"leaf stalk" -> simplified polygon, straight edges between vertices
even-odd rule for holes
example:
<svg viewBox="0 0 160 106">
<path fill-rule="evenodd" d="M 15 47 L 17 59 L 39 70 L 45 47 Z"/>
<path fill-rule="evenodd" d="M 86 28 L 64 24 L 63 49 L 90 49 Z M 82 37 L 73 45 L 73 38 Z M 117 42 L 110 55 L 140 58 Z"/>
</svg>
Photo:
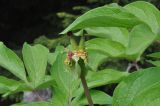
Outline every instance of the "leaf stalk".
<svg viewBox="0 0 160 106">
<path fill-rule="evenodd" d="M 82 73 L 80 77 L 84 90 L 85 94 L 89 104 L 89 106 L 94 106 L 91 96 L 89 91 L 85 77 Z"/>
</svg>

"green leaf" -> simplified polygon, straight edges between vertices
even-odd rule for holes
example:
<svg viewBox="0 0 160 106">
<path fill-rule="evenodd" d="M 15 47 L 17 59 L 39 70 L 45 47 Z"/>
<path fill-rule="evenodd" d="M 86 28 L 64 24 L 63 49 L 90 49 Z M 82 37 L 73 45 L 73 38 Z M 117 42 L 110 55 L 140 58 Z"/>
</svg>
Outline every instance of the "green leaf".
<svg viewBox="0 0 160 106">
<path fill-rule="evenodd" d="M 90 93 L 91 96 L 94 104 L 104 105 L 108 104 L 112 104 L 112 97 L 101 91 L 95 90 L 91 90 Z M 88 102 L 85 96 L 84 96 L 78 101 L 78 105 L 79 104 L 83 106 L 88 105 Z"/>
<path fill-rule="evenodd" d="M 48 56 L 48 62 L 50 65 L 54 65 L 53 64 L 56 60 L 58 53 L 49 53 Z"/>
<path fill-rule="evenodd" d="M 49 75 L 45 75 L 44 81 L 42 82 L 41 83 L 38 87 L 39 88 L 46 88 L 50 86 L 55 84 L 55 82 L 51 76 Z"/>
<path fill-rule="evenodd" d="M 73 97 L 73 93 L 76 89 L 77 91 L 78 86 L 80 83 L 78 79 L 75 79 L 75 76 L 72 75 L 75 75 L 71 73 L 73 73 L 72 71 L 74 70 L 70 70 L 64 65 L 64 61 L 67 55 L 65 54 L 67 53 L 59 53 L 55 62 L 52 66 L 51 72 L 52 78 L 53 76 L 55 83 L 56 81 L 56 85 L 54 85 L 54 89 L 55 93 L 54 94 L 53 99 L 57 104 L 70 105 L 71 103 L 71 101 Z"/>
<path fill-rule="evenodd" d="M 61 106 L 70 105 L 71 104 L 71 100 L 69 99 L 73 96 L 68 94 L 68 98 L 66 92 L 63 92 L 63 90 L 61 88 L 54 86 L 54 90 L 53 88 L 54 94 L 52 100 L 51 100 L 54 105 L 57 106 Z"/>
<path fill-rule="evenodd" d="M 122 72 L 111 69 L 105 69 L 100 71 L 94 72 L 92 72 L 90 71 L 87 76 L 87 81 L 88 85 L 90 88 L 94 88 L 96 87 L 105 85 L 111 83 L 118 83 L 124 78 L 130 74 L 126 72 Z"/>
<path fill-rule="evenodd" d="M 160 93 L 159 91 L 160 87 L 160 83 L 158 83 L 154 84 L 154 85 L 147 89 L 144 89 L 146 90 L 142 93 L 136 98 L 135 99 L 133 103 L 132 104 L 131 102 L 132 106 L 148 106 L 146 105 L 151 106 L 158 106 L 160 102 L 159 103 L 160 95 L 159 97 Z"/>
<path fill-rule="evenodd" d="M 50 65 L 54 65 L 53 64 L 56 60 L 57 57 L 59 53 L 64 51 L 64 47 L 62 46 L 57 46 L 55 52 L 53 53 L 49 53 L 48 56 L 48 62 Z"/>
<path fill-rule="evenodd" d="M 158 59 L 160 59 L 160 52 L 156 52 L 148 55 L 146 56 L 151 57 Z M 152 64 L 157 67 L 160 67 L 160 61 L 159 60 L 151 61 L 153 60 L 148 60 L 146 61 Z"/>
<path fill-rule="evenodd" d="M 128 30 L 124 28 L 112 27 L 95 27 L 91 28 L 86 28 L 85 30 L 89 36 L 94 36 L 104 38 L 109 39 L 113 41 L 119 42 L 120 43 L 124 46 L 126 47 L 128 44 L 128 39 L 129 35 L 128 37 L 129 33 Z"/>
<path fill-rule="evenodd" d="M 129 4 L 124 7 L 125 9 L 129 11 L 129 12 L 133 14 L 139 19 L 144 22 L 148 25 L 149 25 L 153 32 L 156 34 L 159 32 L 160 24 L 160 12 L 155 6 L 148 2 L 140 1 L 136 1 L 138 2 L 134 2 Z"/>
<path fill-rule="evenodd" d="M 89 73 L 88 73 L 86 78 L 87 80 L 87 84 L 89 88 L 93 88 L 109 84 L 114 83 L 118 83 L 124 78 L 130 74 L 126 72 L 122 72 L 111 69 L 103 69 L 105 70 L 97 71 L 98 72 L 89 71 Z M 81 94 L 83 91 L 83 87 L 81 86 L 75 93 L 75 95 Z"/>
<path fill-rule="evenodd" d="M 22 50 L 24 62 L 29 76 L 29 78 L 31 82 L 33 88 L 35 88 L 41 84 L 41 82 L 43 82 L 45 75 L 46 68 L 47 64 L 48 53 L 49 53 L 48 49 L 43 46 L 38 44 L 34 46 L 30 46 L 30 45 L 26 43 L 23 45 L 23 49 Z"/>
<path fill-rule="evenodd" d="M 12 94 L 26 90 L 31 90 L 27 85 L 26 83 L 19 81 L 18 81 L 4 77 L 5 76 L 0 76 L 0 94 L 4 94 L 1 96 L 5 97 L 11 94 Z"/>
<path fill-rule="evenodd" d="M 155 40 L 156 36 L 147 25 L 141 24 L 142 25 L 138 25 L 134 27 L 130 33 L 129 38 L 129 43 L 128 47 L 126 51 L 127 58 L 134 60 L 139 60 L 141 55 L 142 55 L 146 48 Z"/>
<path fill-rule="evenodd" d="M 146 62 L 148 62 L 152 64 L 157 67 L 160 67 L 160 61 L 155 61 L 149 60 Z"/>
<path fill-rule="evenodd" d="M 160 59 L 160 52 L 156 52 L 148 55 L 147 56 Z"/>
<path fill-rule="evenodd" d="M 23 63 L 19 57 L 11 50 L 5 46 L 1 41 L 0 44 L 0 66 L 8 70 L 16 76 L 22 80 L 26 82 L 27 82 L 25 70 Z"/>
<path fill-rule="evenodd" d="M 25 103 L 27 104 L 22 103 L 14 104 L 10 106 L 53 106 L 55 105 L 49 102 L 41 101 L 42 102 L 37 102 L 27 103 L 29 104 Z"/>
<path fill-rule="evenodd" d="M 88 59 L 87 63 L 89 63 L 87 65 L 92 69 L 90 70 L 97 71 L 98 66 L 105 61 L 107 61 L 105 60 L 109 57 L 107 55 L 100 53 L 97 51 L 91 50 L 87 50 L 87 61 Z"/>
<path fill-rule="evenodd" d="M 17 90 L 21 83 L 18 81 L 11 79 L 9 79 L 3 76 L 0 76 L 0 94 L 2 94 L 13 91 Z"/>
<path fill-rule="evenodd" d="M 108 39 L 100 38 L 94 38 L 96 39 L 92 39 L 86 42 L 86 48 L 87 52 L 89 50 L 97 51 L 108 56 L 114 57 L 118 57 L 122 55 L 122 53 L 123 55 L 125 50 L 124 46 L 117 42 L 112 41 Z"/>
<path fill-rule="evenodd" d="M 70 31 L 74 30 L 87 28 L 90 27 L 123 27 L 130 28 L 140 23 L 140 21 L 133 15 L 128 12 L 124 9 L 120 7 L 116 6 L 106 6 L 108 5 L 100 7 L 94 9 L 87 12 L 83 15 L 79 17 L 70 25 L 62 32 L 61 33 L 61 34 L 65 34 Z"/>
<path fill-rule="evenodd" d="M 77 62 L 79 61 L 75 62 L 74 70 L 71 71 L 74 71 L 75 75 L 74 73 L 75 78 L 80 78 L 81 72 L 82 70 L 80 64 Z"/>
<path fill-rule="evenodd" d="M 138 71 L 131 74 L 126 78 L 122 81 L 121 82 L 115 90 L 114 92 L 113 99 L 113 106 L 157 106 L 159 105 L 160 93 L 159 91 L 160 87 L 160 68 L 156 67 L 158 68 L 153 68 L 143 69 Z"/>
</svg>

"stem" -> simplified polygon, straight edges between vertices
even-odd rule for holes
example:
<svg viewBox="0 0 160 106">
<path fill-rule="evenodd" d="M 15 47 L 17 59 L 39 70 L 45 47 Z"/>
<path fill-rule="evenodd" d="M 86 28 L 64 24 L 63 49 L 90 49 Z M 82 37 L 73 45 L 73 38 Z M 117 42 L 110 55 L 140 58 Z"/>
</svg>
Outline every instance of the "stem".
<svg viewBox="0 0 160 106">
<path fill-rule="evenodd" d="M 94 106 L 90 93 L 87 85 L 86 80 L 83 74 L 81 74 L 80 79 L 81 77 L 81 81 L 84 89 L 85 94 L 89 104 L 89 106 Z"/>
<path fill-rule="evenodd" d="M 127 68 L 126 71 L 129 72 L 132 67 L 135 67 L 137 71 L 138 70 L 140 69 L 140 68 L 136 60 L 135 62 L 131 63 L 129 63 Z"/>
<path fill-rule="evenodd" d="M 73 36 L 73 33 L 72 32 L 68 32 L 67 34 L 70 39 L 70 43 L 71 43 L 72 50 L 76 50 L 78 47 L 78 45 L 76 41 Z"/>
<path fill-rule="evenodd" d="M 136 69 L 137 70 L 141 69 L 140 68 L 136 60 L 134 63 L 134 65 Z"/>
<path fill-rule="evenodd" d="M 81 50 L 82 49 L 83 50 L 84 49 L 85 37 L 83 36 L 82 35 L 79 43 L 79 49 Z"/>
<path fill-rule="evenodd" d="M 127 68 L 126 71 L 127 72 L 129 72 L 132 67 L 133 67 L 132 63 L 129 63 Z"/>
</svg>

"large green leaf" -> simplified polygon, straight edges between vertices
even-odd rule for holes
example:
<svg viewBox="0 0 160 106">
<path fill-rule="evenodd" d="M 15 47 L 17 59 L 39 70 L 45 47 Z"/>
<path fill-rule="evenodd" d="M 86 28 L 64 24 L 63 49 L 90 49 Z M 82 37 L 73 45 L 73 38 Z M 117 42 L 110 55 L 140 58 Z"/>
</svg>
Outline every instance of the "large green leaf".
<svg viewBox="0 0 160 106">
<path fill-rule="evenodd" d="M 124 7 L 125 9 L 129 11 L 129 12 L 133 14 L 139 19 L 149 25 L 153 32 L 156 34 L 159 32 L 160 24 L 160 13 L 158 9 L 153 5 L 147 2 L 141 1 L 136 1 L 138 2 L 134 2 L 129 4 Z"/>
<path fill-rule="evenodd" d="M 155 84 L 150 87 L 151 88 L 145 89 L 145 91 L 139 94 L 137 98 L 134 99 L 134 102 L 131 103 L 132 106 L 158 106 L 160 103 L 159 99 L 160 101 L 160 95 L 159 97 L 160 93 L 159 91 L 160 87 L 160 83 L 159 82 Z"/>
<path fill-rule="evenodd" d="M 1 41 L 0 43 L 0 66 L 8 70 L 16 76 L 26 82 L 27 82 L 25 70 L 23 63 L 19 57 L 11 50 L 5 46 Z"/>
<path fill-rule="evenodd" d="M 97 71 L 98 72 L 89 71 L 89 73 L 87 75 L 86 80 L 87 78 L 87 83 L 89 88 L 93 88 L 109 84 L 114 83 L 118 83 L 124 78 L 130 74 L 126 72 L 122 72 L 111 69 L 103 69 L 105 70 Z M 75 93 L 75 95 L 81 94 L 83 91 L 83 87 L 81 86 Z"/>
<path fill-rule="evenodd" d="M 160 94 L 159 90 L 160 88 L 160 68 L 150 68 L 146 69 L 140 70 L 131 74 L 119 84 L 114 93 L 113 98 L 113 106 L 159 106 Z"/>
<path fill-rule="evenodd" d="M 92 72 L 90 71 L 87 76 L 87 82 L 89 87 L 92 88 L 104 85 L 111 83 L 117 83 L 119 82 L 124 78 L 130 74 L 126 72 L 122 72 L 112 69 L 105 69 L 100 71 L 94 72 Z"/>
<path fill-rule="evenodd" d="M 109 57 L 105 54 L 100 53 L 97 51 L 91 50 L 87 50 L 87 58 L 88 62 L 87 60 L 88 66 L 92 69 L 90 70 L 97 71 L 98 66 L 105 61 L 107 61 L 105 60 Z"/>
<path fill-rule="evenodd" d="M 112 39 L 110 40 L 118 42 L 120 43 L 124 46 L 126 47 L 128 44 L 128 36 L 129 38 L 128 34 L 129 34 L 127 29 L 123 28 L 113 27 L 95 27 L 91 28 L 86 28 L 85 30 L 89 36 L 94 36 L 103 38 Z"/>
<path fill-rule="evenodd" d="M 35 88 L 40 85 L 43 81 L 45 76 L 45 74 L 47 63 L 48 53 L 49 53 L 48 49 L 41 45 L 30 46 L 29 44 L 25 43 L 23 46 L 22 52 L 23 54 L 23 59 L 28 73 L 29 77 L 30 80 L 32 85 L 30 85 L 34 88 Z"/>
<path fill-rule="evenodd" d="M 108 104 L 112 104 L 112 97 L 101 91 L 95 90 L 91 90 L 90 93 L 91 96 L 94 104 L 104 105 Z M 78 104 L 78 106 L 83 106 L 88 105 L 88 102 L 85 96 L 83 96 L 78 102 L 76 105 Z M 74 104 L 73 106 L 75 106 Z"/>
<path fill-rule="evenodd" d="M 90 27 L 123 27 L 130 28 L 140 23 L 140 21 L 133 15 L 128 12 L 124 9 L 118 6 L 106 6 L 108 5 L 100 7 L 94 9 L 87 12 L 83 15 L 78 18 L 62 32 L 60 33 L 63 34 L 64 34 L 72 30 L 82 29 Z"/>
<path fill-rule="evenodd" d="M 124 54 L 125 50 L 125 47 L 119 43 L 114 41 L 108 40 L 110 39 L 98 38 L 94 38 L 96 39 L 92 39 L 86 42 L 86 49 L 88 50 L 97 51 L 104 54 L 108 56 L 115 57 L 122 56 L 120 55 Z"/>
<path fill-rule="evenodd" d="M 54 94 L 53 99 L 56 103 L 60 105 L 61 104 L 65 106 L 66 105 L 70 105 L 73 97 L 73 93 L 76 89 L 77 90 L 79 83 L 80 83 L 78 79 L 75 79 L 75 77 L 73 73 L 72 75 L 73 71 L 72 73 L 73 70 L 69 70 L 64 64 L 64 61 L 66 57 L 66 53 L 59 53 L 59 55 L 58 55 L 56 60 L 52 66 L 51 72 L 52 76 L 54 79 L 56 83 L 56 85 L 54 85 L 54 92 L 55 90 Z"/>
<path fill-rule="evenodd" d="M 153 44 L 151 43 L 155 40 L 156 36 L 147 25 L 143 24 L 142 24 L 135 26 L 130 33 L 129 38 L 129 43 L 128 47 L 126 51 L 126 55 L 127 55 L 129 59 L 138 60 L 139 60 L 141 55 L 150 44 Z"/>
</svg>

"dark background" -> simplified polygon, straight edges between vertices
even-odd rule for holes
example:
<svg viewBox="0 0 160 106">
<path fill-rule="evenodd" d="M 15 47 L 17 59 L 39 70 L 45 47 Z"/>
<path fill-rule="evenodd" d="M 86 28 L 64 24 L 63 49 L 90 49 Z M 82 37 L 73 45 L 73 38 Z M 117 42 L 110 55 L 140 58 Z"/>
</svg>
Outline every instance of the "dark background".
<svg viewBox="0 0 160 106">
<path fill-rule="evenodd" d="M 7 45 L 11 46 L 11 44 L 22 45 L 22 44 L 24 41 L 31 42 L 38 36 L 45 34 L 57 34 L 60 29 L 62 29 L 58 27 L 58 22 L 59 20 L 56 14 L 59 11 L 70 11 L 74 5 L 83 5 L 86 3 L 85 0 L 72 0 L 65 2 L 67 1 L 59 0 L 0 0 L 0 37 L 1 41 L 5 42 Z M 55 23 L 51 25 L 50 22 L 51 21 L 44 18 L 50 14 L 55 14 L 54 19 Z"/>
<path fill-rule="evenodd" d="M 52 37 L 57 37 L 58 33 L 64 29 L 62 21 L 62 19 L 58 17 L 56 13 L 59 12 L 65 12 L 78 15 L 82 14 L 82 12 L 78 11 L 74 11 L 73 8 L 75 6 L 85 6 L 91 9 L 108 3 L 116 2 L 120 4 L 120 5 L 124 5 L 131 2 L 135 1 L 137 0 L 0 0 L 0 40 L 4 42 L 5 44 L 11 48 L 13 48 L 16 46 L 22 46 L 22 44 L 26 41 L 30 43 L 36 38 L 41 35 L 44 35 Z M 160 1 L 158 0 L 146 0 L 144 1 L 149 1 L 153 3 L 158 7 L 160 7 Z"/>
</svg>

